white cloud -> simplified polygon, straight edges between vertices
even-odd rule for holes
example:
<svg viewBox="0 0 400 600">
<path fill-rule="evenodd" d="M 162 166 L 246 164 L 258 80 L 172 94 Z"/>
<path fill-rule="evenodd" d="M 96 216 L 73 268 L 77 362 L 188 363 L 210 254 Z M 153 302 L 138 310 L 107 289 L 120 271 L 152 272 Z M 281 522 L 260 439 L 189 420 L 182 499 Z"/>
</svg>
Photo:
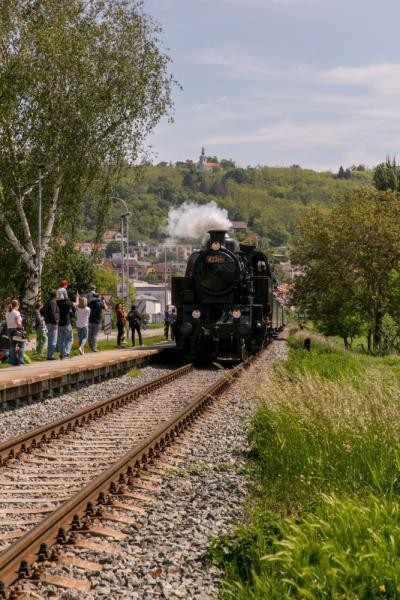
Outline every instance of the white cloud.
<svg viewBox="0 0 400 600">
<path fill-rule="evenodd" d="M 380 93 L 390 94 L 400 90 L 400 63 L 379 63 L 357 67 L 340 66 L 318 73 L 317 78 L 323 83 L 336 85 L 338 84 L 352 86 L 364 86 L 375 90 Z"/>
<path fill-rule="evenodd" d="M 325 168 L 332 156 L 331 168 L 361 162 L 371 166 L 382 160 L 385 156 L 399 151 L 400 127 L 398 100 L 400 89 L 400 63 L 388 62 L 357 66 L 340 65 L 329 69 L 317 69 L 308 65 L 293 65 L 285 69 L 277 69 L 275 65 L 262 60 L 257 56 L 226 47 L 204 51 L 196 61 L 210 68 L 218 78 L 226 79 L 226 96 L 213 99 L 210 93 L 204 95 L 205 100 L 185 109 L 192 131 L 190 136 L 193 149 L 205 145 L 209 151 L 223 156 L 244 157 L 244 164 L 260 162 L 279 164 L 299 163 L 316 168 Z"/>
</svg>

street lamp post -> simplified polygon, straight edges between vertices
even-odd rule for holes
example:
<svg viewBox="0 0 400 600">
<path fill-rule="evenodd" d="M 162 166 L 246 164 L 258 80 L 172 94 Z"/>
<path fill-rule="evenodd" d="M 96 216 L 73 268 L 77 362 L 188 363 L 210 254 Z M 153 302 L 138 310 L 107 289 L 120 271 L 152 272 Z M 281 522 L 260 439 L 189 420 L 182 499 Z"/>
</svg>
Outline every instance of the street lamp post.
<svg viewBox="0 0 400 600">
<path fill-rule="evenodd" d="M 123 205 L 126 212 L 120 215 L 121 221 L 121 256 L 122 278 L 122 300 L 126 307 L 127 307 L 129 299 L 129 227 L 128 220 L 131 215 L 125 200 L 119 197 L 110 197 L 114 200 L 122 202 Z M 127 266 L 128 268 L 126 282 L 125 281 L 125 239 L 126 241 Z M 126 287 L 126 296 L 125 293 L 125 285 Z"/>
<path fill-rule="evenodd" d="M 167 306 L 167 290 L 168 286 L 167 267 L 167 250 L 172 248 L 175 246 L 166 244 L 167 245 L 164 245 L 164 293 L 164 301 L 165 305 L 164 309 L 166 310 Z"/>
</svg>

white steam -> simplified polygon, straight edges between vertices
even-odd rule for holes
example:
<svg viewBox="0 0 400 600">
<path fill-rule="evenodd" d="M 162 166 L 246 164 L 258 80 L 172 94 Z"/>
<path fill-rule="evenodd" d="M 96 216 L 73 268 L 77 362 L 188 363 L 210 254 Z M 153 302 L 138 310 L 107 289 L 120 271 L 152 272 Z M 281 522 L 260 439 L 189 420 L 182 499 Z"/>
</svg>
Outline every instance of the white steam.
<svg viewBox="0 0 400 600">
<path fill-rule="evenodd" d="M 173 239 L 188 239 L 197 240 L 203 237 L 206 232 L 211 229 L 229 230 L 232 226 L 231 222 L 228 218 L 227 210 L 218 207 L 216 203 L 213 201 L 205 205 L 199 205 L 195 203 L 185 203 L 179 207 L 170 209 L 168 217 L 168 224 L 166 231 L 169 237 Z"/>
</svg>

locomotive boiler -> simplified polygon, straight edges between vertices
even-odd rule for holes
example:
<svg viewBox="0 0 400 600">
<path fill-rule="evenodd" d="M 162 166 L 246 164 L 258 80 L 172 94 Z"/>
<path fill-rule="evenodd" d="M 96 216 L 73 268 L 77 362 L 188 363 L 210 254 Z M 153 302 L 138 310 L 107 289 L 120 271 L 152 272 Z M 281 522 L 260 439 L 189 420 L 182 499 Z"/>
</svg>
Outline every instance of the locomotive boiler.
<svg viewBox="0 0 400 600">
<path fill-rule="evenodd" d="M 241 244 L 227 236 L 227 232 L 222 230 L 212 230 L 206 243 L 199 251 L 195 251 L 188 260 L 185 277 L 172 277 L 172 302 L 176 307 L 176 319 L 174 330 L 177 347 L 182 350 L 190 360 L 199 363 L 218 361 L 238 362 L 259 351 L 265 343 L 284 323 L 284 310 L 274 297 L 273 290 L 274 282 L 267 256 L 253 246 Z"/>
</svg>

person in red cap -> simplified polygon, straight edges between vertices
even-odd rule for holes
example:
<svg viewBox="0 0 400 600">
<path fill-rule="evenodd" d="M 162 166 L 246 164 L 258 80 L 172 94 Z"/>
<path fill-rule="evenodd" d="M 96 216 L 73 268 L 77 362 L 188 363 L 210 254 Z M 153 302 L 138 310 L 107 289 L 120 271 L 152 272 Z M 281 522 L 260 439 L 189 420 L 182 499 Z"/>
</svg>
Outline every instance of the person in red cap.
<svg viewBox="0 0 400 600">
<path fill-rule="evenodd" d="M 63 299 L 68 300 L 68 291 L 67 293 L 68 281 L 66 280 L 61 280 L 60 282 L 60 286 L 57 291 L 57 300 L 61 300 Z"/>
</svg>

